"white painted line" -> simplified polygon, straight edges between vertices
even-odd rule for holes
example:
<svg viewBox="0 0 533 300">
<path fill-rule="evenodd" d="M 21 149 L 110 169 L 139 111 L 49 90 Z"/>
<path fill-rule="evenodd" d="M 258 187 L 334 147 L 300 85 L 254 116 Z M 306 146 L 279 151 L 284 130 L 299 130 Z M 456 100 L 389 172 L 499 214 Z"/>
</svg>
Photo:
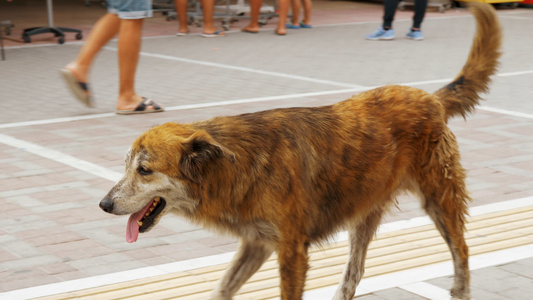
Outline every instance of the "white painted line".
<svg viewBox="0 0 533 300">
<path fill-rule="evenodd" d="M 216 102 L 185 105 L 176 106 L 165 108 L 165 109 L 170 111 L 179 110 L 194 109 L 212 107 L 217 106 L 221 106 L 243 104 L 263 102 L 291 99 L 298 98 L 313 97 L 325 95 L 329 95 L 343 93 L 353 93 L 368 90 L 374 87 L 365 87 L 363 88 L 354 88 L 338 90 L 333 90 L 318 92 L 314 92 L 293 94 L 274 96 L 269 96 L 253 98 L 233 100 L 229 100 Z M 338 101 L 334 101 L 334 103 Z"/>
<path fill-rule="evenodd" d="M 490 112 L 517 117 L 531 119 L 533 119 L 533 114 L 529 114 L 525 113 L 512 111 L 496 108 L 489 107 L 485 106 L 478 106 L 477 109 Z"/>
<path fill-rule="evenodd" d="M 281 100 L 295 98 L 311 97 L 325 95 L 329 95 L 341 93 L 352 93 L 366 90 L 368 88 L 350 88 L 352 89 L 333 90 L 318 92 L 302 93 L 276 96 L 272 96 L 223 101 L 174 106 L 170 107 L 165 107 L 165 111 L 174 111 L 196 109 L 221 106 L 253 103 L 260 102 L 264 102 Z M 61 123 L 72 122 L 76 121 L 112 117 L 117 116 L 115 113 L 101 113 L 103 114 L 98 114 L 82 116 L 58 118 L 41 120 L 30 121 L 0 124 L 0 129 L 21 127 L 41 125 Z"/>
<path fill-rule="evenodd" d="M 6 135 L 0 134 L 0 143 L 1 143 L 41 156 L 77 169 L 97 176 L 114 182 L 118 181 L 123 176 L 121 174 L 100 166 L 90 163 L 60 152 L 53 150 L 28 142 L 11 137 Z"/>
<path fill-rule="evenodd" d="M 375 88 L 379 86 L 371 86 L 367 87 L 353 88 L 337 90 L 332 90 L 317 92 L 303 93 L 282 95 L 233 100 L 184 105 L 168 107 L 164 108 L 168 111 L 173 111 L 204 108 L 231 105 L 254 103 L 298 98 L 311 97 L 348 93 L 355 93 Z M 41 120 L 30 121 L 0 124 L 0 129 L 22 127 L 70 122 L 111 117 L 118 116 L 113 113 L 103 113 L 101 114 L 97 114 L 82 116 L 58 118 Z M 525 113 L 517 112 L 484 106 L 478 106 L 477 109 L 507 115 L 518 117 L 532 119 L 533 115 Z M 419 82 L 403 83 L 398 85 L 412 86 L 448 82 L 452 79 L 439 79 L 440 80 L 417 81 Z"/>
<path fill-rule="evenodd" d="M 20 122 L 0 124 L 0 129 L 9 128 L 21 127 L 41 125 L 61 123 L 71 122 L 85 120 L 103 118 L 115 116 L 117 115 L 113 113 L 104 113 L 102 114 L 95 114 L 83 116 L 68 117 L 40 120 Z"/>
<path fill-rule="evenodd" d="M 476 206 L 469 208 L 469 215 L 473 217 L 487 214 L 492 213 L 500 212 L 515 209 L 522 208 L 533 205 L 533 196 L 527 197 L 511 200 L 499 202 L 495 203 Z"/>
<path fill-rule="evenodd" d="M 533 74 L 533 70 L 528 70 L 524 71 L 510 72 L 497 74 L 496 76 L 503 77 L 518 76 L 530 74 Z"/>
<path fill-rule="evenodd" d="M 172 263 L 120 272 L 63 282 L 0 293 L 0 299 L 26 299 L 36 297 L 41 297 L 119 283 L 161 275 L 187 271 L 200 268 L 229 263 L 236 252 L 229 252 L 223 254 L 215 255 Z M 358 289 L 357 295 L 366 294 L 393 287 L 397 287 L 443 276 L 447 276 L 453 274 L 452 262 L 448 262 L 364 279 Z M 533 257 L 533 245 L 498 251 L 495 255 L 486 254 L 470 257 L 471 270 L 501 264 L 526 258 Z M 518 199 L 480 206 L 471 209 L 472 216 L 496 212 L 533 205 L 533 197 Z M 430 218 L 422 217 L 408 220 L 381 224 L 378 233 L 392 232 L 431 224 Z M 330 298 L 333 294 L 336 286 L 306 292 L 305 299 L 321 300 Z M 338 235 L 337 241 L 343 241 L 342 235 Z M 407 281 L 402 277 L 408 277 Z"/>
<path fill-rule="evenodd" d="M 433 300 L 450 300 L 450 293 L 449 291 L 428 283 L 424 282 L 415 282 L 417 283 L 406 284 L 408 285 L 399 286 L 399 288 L 403 289 L 411 293 Z"/>
<path fill-rule="evenodd" d="M 528 20 L 533 21 L 533 18 L 529 17 L 514 16 L 506 15 L 502 15 L 502 17 L 513 19 Z"/>
<path fill-rule="evenodd" d="M 224 254 L 193 259 L 185 261 L 156 266 L 142 268 L 129 271 L 118 272 L 109 274 L 74 280 L 16 290 L 8 292 L 0 293 L 0 299 L 18 300 L 42 297 L 97 287 L 107 285 L 120 283 L 178 272 L 212 266 L 229 262 L 232 258 L 235 252 L 231 252 Z"/>
<path fill-rule="evenodd" d="M 140 55 L 142 56 L 163 59 L 206 66 L 233 70 L 238 71 L 254 73 L 264 75 L 276 76 L 277 77 L 286 78 L 330 85 L 349 88 L 364 88 L 363 86 L 354 84 L 343 83 L 327 80 L 320 79 L 289 74 L 276 72 L 266 71 L 255 69 L 224 64 L 196 60 L 160 54 L 144 52 L 141 52 Z M 118 51 L 118 48 L 110 47 L 105 47 L 105 49 L 114 51 Z"/>
</svg>

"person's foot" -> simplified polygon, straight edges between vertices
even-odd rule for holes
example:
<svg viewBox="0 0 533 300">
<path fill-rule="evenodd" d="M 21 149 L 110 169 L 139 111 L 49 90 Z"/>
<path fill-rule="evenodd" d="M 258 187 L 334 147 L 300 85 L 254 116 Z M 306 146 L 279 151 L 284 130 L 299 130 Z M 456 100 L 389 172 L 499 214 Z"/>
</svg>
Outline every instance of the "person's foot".
<svg viewBox="0 0 533 300">
<path fill-rule="evenodd" d="M 74 62 L 71 62 L 65 66 L 64 69 L 69 70 L 78 81 L 83 82 L 87 82 L 87 70 L 83 70 L 83 68 L 78 65 L 78 64 Z"/>
<path fill-rule="evenodd" d="M 412 30 L 412 29 L 406 34 L 406 38 L 415 40 L 419 41 L 424 39 L 422 34 L 421 30 Z"/>
<path fill-rule="evenodd" d="M 224 37 L 225 35 L 224 31 L 218 30 L 212 33 L 203 32 L 202 35 L 204 37 L 210 38 L 213 37 Z"/>
<path fill-rule="evenodd" d="M 309 29 L 313 27 L 310 23 L 300 22 L 300 27 L 303 28 Z"/>
<path fill-rule="evenodd" d="M 163 112 L 164 108 L 151 99 L 145 98 L 147 97 L 142 97 L 142 99 L 140 102 L 135 108 L 131 109 L 118 109 L 117 107 L 116 114 L 122 115 L 141 114 L 149 113 L 162 112 Z"/>
<path fill-rule="evenodd" d="M 78 100 L 88 107 L 95 107 L 95 106 L 89 86 L 87 83 L 87 70 L 83 71 L 76 63 L 72 62 L 60 70 L 65 81 L 72 92 Z"/>
<path fill-rule="evenodd" d="M 120 98 L 117 102 L 116 110 L 119 111 L 127 111 L 136 109 L 146 98 L 135 94 L 135 95 L 129 98 Z M 145 108 L 148 109 L 155 109 L 157 108 L 151 105 L 149 105 Z"/>
<path fill-rule="evenodd" d="M 177 33 L 175 34 L 178 36 L 185 36 L 189 34 L 191 32 L 187 29 L 189 28 L 179 28 Z"/>
<path fill-rule="evenodd" d="M 387 30 L 386 31 L 383 27 L 379 27 L 374 33 L 366 35 L 366 39 L 371 40 L 391 40 L 395 38 L 394 30 L 391 28 Z"/>
<path fill-rule="evenodd" d="M 204 24 L 202 36 L 207 37 L 221 37 L 225 35 L 224 31 L 218 29 L 217 27 L 213 26 L 205 26 Z"/>
<path fill-rule="evenodd" d="M 250 24 L 250 25 L 247 26 L 241 29 L 242 32 L 251 33 L 257 33 L 259 32 L 259 28 L 258 26 L 254 26 Z"/>
<path fill-rule="evenodd" d="M 275 30 L 275 34 L 278 35 L 286 35 L 287 31 L 286 33 L 286 29 L 284 25 L 283 27 L 278 26 Z"/>
<path fill-rule="evenodd" d="M 299 29 L 301 28 L 299 24 L 295 23 L 297 24 L 292 23 L 288 23 L 287 25 L 286 23 L 286 28 L 289 29 Z"/>
</svg>

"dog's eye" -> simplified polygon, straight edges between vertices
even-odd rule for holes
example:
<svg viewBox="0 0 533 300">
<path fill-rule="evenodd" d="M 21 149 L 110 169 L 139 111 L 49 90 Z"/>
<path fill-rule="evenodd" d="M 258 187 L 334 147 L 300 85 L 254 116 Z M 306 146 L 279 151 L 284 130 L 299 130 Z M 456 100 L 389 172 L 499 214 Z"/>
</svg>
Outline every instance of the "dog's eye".
<svg viewBox="0 0 533 300">
<path fill-rule="evenodd" d="M 141 175 L 150 175 L 153 171 L 143 166 L 139 166 L 137 170 L 137 172 Z"/>
</svg>

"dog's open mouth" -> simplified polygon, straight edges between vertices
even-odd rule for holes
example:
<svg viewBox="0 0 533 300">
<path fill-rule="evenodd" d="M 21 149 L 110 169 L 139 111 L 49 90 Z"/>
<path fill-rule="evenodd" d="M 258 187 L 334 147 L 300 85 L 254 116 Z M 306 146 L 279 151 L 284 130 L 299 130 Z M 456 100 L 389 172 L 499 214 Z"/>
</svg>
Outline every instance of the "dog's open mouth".
<svg viewBox="0 0 533 300">
<path fill-rule="evenodd" d="M 155 220 L 158 215 L 162 212 L 166 205 L 166 201 L 160 197 L 156 197 L 151 201 L 142 209 L 138 212 L 131 215 L 128 221 L 126 238 L 128 243 L 132 243 L 136 241 L 140 232 L 144 232 L 148 230 L 153 225 Z"/>
</svg>

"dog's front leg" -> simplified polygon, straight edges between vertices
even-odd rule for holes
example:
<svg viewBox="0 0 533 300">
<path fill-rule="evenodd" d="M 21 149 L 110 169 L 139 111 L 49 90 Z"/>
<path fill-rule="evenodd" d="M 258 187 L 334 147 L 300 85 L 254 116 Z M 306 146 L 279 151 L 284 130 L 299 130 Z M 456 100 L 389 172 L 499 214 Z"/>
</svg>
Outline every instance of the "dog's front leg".
<svg viewBox="0 0 533 300">
<path fill-rule="evenodd" d="M 383 212 L 383 209 L 377 209 L 371 213 L 362 221 L 355 225 L 349 226 L 349 232 L 350 254 L 348 262 L 341 281 L 333 298 L 335 300 L 344 300 L 353 299 L 357 287 L 364 274 L 365 262 L 368 247 L 380 223 Z"/>
<path fill-rule="evenodd" d="M 261 241 L 248 241 L 243 239 L 238 250 L 225 274 L 212 294 L 212 299 L 219 300 L 229 300 L 240 288 L 262 265 L 271 255 L 273 253 L 274 247 Z"/>
<path fill-rule="evenodd" d="M 308 267 L 308 254 L 309 242 L 305 237 L 299 238 L 281 242 L 277 251 L 280 268 L 281 284 L 281 300 L 298 300 L 302 299 L 305 284 L 306 274 Z"/>
</svg>

